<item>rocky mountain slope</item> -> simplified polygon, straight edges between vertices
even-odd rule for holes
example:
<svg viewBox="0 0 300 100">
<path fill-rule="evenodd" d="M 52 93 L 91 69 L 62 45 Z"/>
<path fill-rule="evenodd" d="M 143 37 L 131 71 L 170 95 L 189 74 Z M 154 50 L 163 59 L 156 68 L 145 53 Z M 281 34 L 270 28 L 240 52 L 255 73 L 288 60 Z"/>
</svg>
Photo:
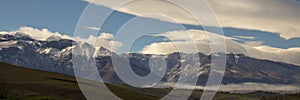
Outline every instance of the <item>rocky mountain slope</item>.
<svg viewBox="0 0 300 100">
<path fill-rule="evenodd" d="M 70 75 L 74 75 L 72 60 L 72 50 L 77 47 L 84 47 L 95 48 L 89 44 L 61 38 L 57 37 L 50 37 L 46 40 L 36 40 L 25 34 L 21 33 L 17 33 L 15 34 L 0 34 L 0 62 L 3 62 L 25 67 L 66 74 Z M 283 84 L 300 84 L 300 67 L 295 65 L 279 62 L 258 59 L 249 57 L 242 54 L 227 54 L 226 69 L 223 84 L 251 82 L 260 83 Z M 131 53 L 129 54 L 125 54 L 117 55 L 120 59 L 129 58 L 131 66 L 135 73 L 142 76 L 146 75 L 151 71 L 149 67 L 149 60 L 154 57 L 162 56 L 166 59 L 167 65 L 167 72 L 161 82 L 174 82 L 178 80 L 179 74 L 183 71 L 189 71 L 187 70 L 181 70 L 181 64 L 185 63 L 186 59 L 180 59 L 184 56 L 183 58 L 189 58 L 189 56 L 199 56 L 201 65 L 199 66 L 195 66 L 188 70 L 201 69 L 201 74 L 198 75 L 198 85 L 205 85 L 210 69 L 212 55 L 206 55 L 201 53 L 195 54 L 190 54 L 178 53 L 174 53 L 166 55 L 157 55 L 145 54 Z M 97 47 L 94 56 L 99 71 L 105 82 L 114 83 L 122 83 L 122 82 L 115 72 L 111 59 L 111 54 L 115 54 L 102 47 Z"/>
</svg>

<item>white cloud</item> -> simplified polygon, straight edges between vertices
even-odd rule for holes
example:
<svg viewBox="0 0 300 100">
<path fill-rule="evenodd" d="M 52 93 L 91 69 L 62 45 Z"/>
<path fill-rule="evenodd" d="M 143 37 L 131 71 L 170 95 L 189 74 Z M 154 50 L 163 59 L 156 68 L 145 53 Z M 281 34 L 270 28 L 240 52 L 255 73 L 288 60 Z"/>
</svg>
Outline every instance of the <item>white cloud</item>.
<svg viewBox="0 0 300 100">
<path fill-rule="evenodd" d="M 243 44 L 249 46 L 262 46 L 263 44 L 263 42 L 261 41 L 247 41 Z"/>
<path fill-rule="evenodd" d="M 24 27 L 21 27 L 15 31 L 7 32 L 0 32 L 2 34 L 10 34 L 23 33 L 33 38 L 33 39 L 40 40 L 47 40 L 49 37 L 54 36 L 59 37 L 65 39 L 73 39 L 69 36 L 60 34 L 59 32 L 52 32 L 49 30 L 45 28 L 41 29 L 37 29 L 32 27 L 22 26 Z"/>
<path fill-rule="evenodd" d="M 256 39 L 256 37 L 250 36 L 232 36 L 235 38 L 244 39 L 248 39 L 252 40 Z"/>
<path fill-rule="evenodd" d="M 233 27 L 237 28 L 258 30 L 270 32 L 279 33 L 282 38 L 288 39 L 293 38 L 300 37 L 300 17 L 299 19 L 300 13 L 300 3 L 296 3 L 290 0 L 208 0 L 209 4 L 211 5 L 217 16 L 222 26 L 227 27 Z M 124 5 L 116 10 L 136 15 L 141 16 L 145 16 L 143 15 L 151 13 L 158 14 L 163 14 L 171 17 L 180 23 L 192 24 L 199 25 L 195 20 L 188 12 L 181 8 L 165 1 L 155 0 L 138 0 Z M 85 1 L 98 5 L 109 7 L 113 9 L 117 5 L 116 1 L 113 2 L 109 0 L 105 1 L 97 0 L 85 0 Z M 123 1 L 117 1 L 120 2 L 125 2 Z M 190 3 L 193 4 L 197 5 L 194 3 Z"/>
<path fill-rule="evenodd" d="M 144 47 L 141 51 L 141 53 L 150 54 L 167 54 L 175 52 L 181 52 L 190 53 L 194 52 L 195 45 L 199 52 L 205 53 L 206 54 L 210 54 L 211 52 L 210 46 L 210 42 L 205 33 L 210 34 L 215 34 L 213 33 L 205 32 L 201 30 L 188 30 L 186 31 L 176 31 L 168 32 L 158 35 L 152 35 L 155 36 L 163 36 L 168 37 L 173 40 L 176 40 L 172 42 L 165 42 L 153 43 L 149 45 Z M 254 42 L 249 42 L 245 44 L 241 44 L 237 42 L 236 42 L 231 38 L 225 37 L 226 43 L 227 52 L 238 54 L 244 54 L 248 56 L 256 58 L 289 63 L 297 65 L 300 65 L 300 60 L 299 62 L 300 56 L 300 48 L 294 48 L 284 49 L 271 47 L 263 45 L 262 44 L 262 43 L 258 41 Z M 185 34 L 185 33 L 189 33 L 192 38 L 193 36 L 193 39 L 189 38 Z M 216 43 L 222 42 L 223 41 L 212 41 Z M 179 51 L 177 47 L 183 48 Z"/>
<path fill-rule="evenodd" d="M 98 27 L 92 27 L 87 26 L 84 28 L 91 30 L 93 30 L 98 31 L 102 29 Z"/>
<path fill-rule="evenodd" d="M 277 33 L 280 33 L 280 36 L 286 39 L 294 38 L 296 37 L 300 37 L 300 27 L 299 29 L 300 24 L 298 23 L 300 20 L 299 18 L 300 14 L 300 4 L 298 3 L 292 2 L 289 0 L 209 0 L 210 3 L 216 12 L 219 18 L 222 25 L 222 26 L 229 27 L 234 27 L 246 29 L 250 29 L 259 30 Z"/>
<path fill-rule="evenodd" d="M 101 33 L 99 37 L 101 39 L 109 39 L 107 40 L 111 39 L 114 39 L 114 35 L 113 34 L 105 33 Z"/>
<path fill-rule="evenodd" d="M 114 39 L 114 35 L 107 33 L 101 33 L 100 36 L 97 37 L 93 36 L 89 36 L 88 38 L 74 37 L 74 41 L 75 40 L 88 43 L 97 47 L 103 47 L 110 50 L 114 51 L 119 48 L 123 46 L 121 42 L 116 41 L 112 40 Z M 112 50 L 112 47 L 113 45 L 115 50 Z"/>
<path fill-rule="evenodd" d="M 18 30 L 9 32 L 0 32 L 0 34 L 12 34 L 22 33 L 27 35 L 33 38 L 34 39 L 43 41 L 47 41 L 48 38 L 53 36 L 56 37 L 64 39 L 67 39 L 81 42 L 85 42 L 98 47 L 104 47 L 111 50 L 112 47 L 110 46 L 114 45 L 115 47 L 113 48 L 117 49 L 122 46 L 122 43 L 112 40 L 114 39 L 114 35 L 113 34 L 105 33 L 101 33 L 100 36 L 96 37 L 94 36 L 90 36 L 87 38 L 77 37 L 73 37 L 65 35 L 60 34 L 62 33 L 56 32 L 52 32 L 45 28 L 41 29 L 38 29 L 30 27 L 24 26 L 25 27 L 20 27 Z"/>
</svg>

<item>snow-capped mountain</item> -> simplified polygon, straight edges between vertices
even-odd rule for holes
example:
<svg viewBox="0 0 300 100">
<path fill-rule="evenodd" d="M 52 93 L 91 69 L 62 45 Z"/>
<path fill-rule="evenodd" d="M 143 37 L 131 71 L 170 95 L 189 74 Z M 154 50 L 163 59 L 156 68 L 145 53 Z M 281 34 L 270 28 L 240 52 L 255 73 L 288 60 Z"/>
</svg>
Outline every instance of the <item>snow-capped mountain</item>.
<svg viewBox="0 0 300 100">
<path fill-rule="evenodd" d="M 22 33 L 16 33 L 12 34 L 0 34 L 0 61 L 3 62 L 25 67 L 61 73 L 65 74 L 74 75 L 72 60 L 72 49 L 83 47 L 94 48 L 94 52 L 92 56 L 95 57 L 95 61 L 99 72 L 105 82 L 118 83 L 122 83 L 122 82 L 115 72 L 111 59 L 111 55 L 116 55 L 108 49 L 101 47 L 95 47 L 89 44 L 85 43 L 62 38 L 58 36 L 51 36 L 44 40 L 40 40 L 34 39 L 30 36 Z M 226 68 L 223 84 L 239 83 L 250 82 L 280 84 L 300 84 L 300 67 L 295 65 L 285 63 L 266 60 L 262 60 L 249 57 L 242 54 L 227 54 Z M 194 54 L 174 53 L 166 55 L 159 55 L 145 54 L 132 53 L 128 54 L 123 54 L 117 55 L 120 59 L 129 58 L 131 67 L 136 74 L 143 76 L 148 75 L 151 70 L 149 66 L 149 59 L 157 57 L 165 57 L 168 66 L 160 66 L 163 67 L 167 67 L 167 72 L 161 82 L 176 82 L 178 79 L 181 72 L 188 72 L 192 70 L 200 70 L 198 74 L 191 77 L 198 77 L 197 85 L 205 85 L 209 72 L 210 72 L 211 60 L 212 55 L 207 55 L 200 53 Z M 185 61 L 200 62 L 200 65 L 193 64 L 189 64 L 190 67 L 186 68 L 181 68 L 187 66 L 180 66 L 183 65 L 188 65 L 185 63 L 191 63 Z M 192 59 L 192 56 L 199 56 L 200 60 Z M 91 75 L 96 73 L 87 73 Z"/>
</svg>

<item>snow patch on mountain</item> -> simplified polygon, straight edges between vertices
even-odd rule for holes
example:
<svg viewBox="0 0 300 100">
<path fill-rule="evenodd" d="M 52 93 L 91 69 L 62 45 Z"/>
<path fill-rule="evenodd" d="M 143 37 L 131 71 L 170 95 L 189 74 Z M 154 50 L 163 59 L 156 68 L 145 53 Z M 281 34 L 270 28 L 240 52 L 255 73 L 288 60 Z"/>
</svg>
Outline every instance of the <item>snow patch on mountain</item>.
<svg viewBox="0 0 300 100">
<path fill-rule="evenodd" d="M 17 44 L 19 42 L 17 41 L 6 41 L 4 42 L 0 42 L 0 48 L 8 48 L 12 46 Z"/>
<path fill-rule="evenodd" d="M 52 48 L 45 48 L 47 49 L 39 50 L 38 51 L 43 54 L 44 53 L 45 54 L 49 54 L 51 52 Z"/>
<path fill-rule="evenodd" d="M 238 61 L 240 57 L 239 55 L 235 54 L 234 56 L 236 59 L 235 64 L 238 64 Z"/>
<path fill-rule="evenodd" d="M 102 47 L 95 47 L 95 50 L 94 57 L 98 57 L 111 56 L 111 51 L 109 51 L 109 50 Z"/>
<path fill-rule="evenodd" d="M 65 48 L 62 50 L 55 53 L 54 57 L 61 57 L 70 55 L 72 52 L 72 50 L 77 46 L 72 46 Z"/>
</svg>

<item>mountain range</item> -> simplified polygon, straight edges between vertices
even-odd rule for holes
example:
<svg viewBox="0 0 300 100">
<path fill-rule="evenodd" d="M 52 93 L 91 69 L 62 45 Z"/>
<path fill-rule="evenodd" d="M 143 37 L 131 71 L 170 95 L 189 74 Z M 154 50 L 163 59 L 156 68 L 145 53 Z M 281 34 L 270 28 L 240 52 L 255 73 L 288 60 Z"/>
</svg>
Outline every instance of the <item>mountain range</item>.
<svg viewBox="0 0 300 100">
<path fill-rule="evenodd" d="M 165 55 L 143 54 L 138 53 L 118 54 L 111 52 L 110 50 L 103 47 L 94 47 L 93 45 L 68 39 L 64 39 L 53 35 L 45 40 L 37 40 L 24 33 L 16 33 L 14 34 L 0 34 L 0 62 L 3 62 L 23 67 L 65 74 L 70 75 L 74 75 L 72 60 L 72 49 L 79 47 L 88 47 L 96 49 L 94 55 L 97 68 L 104 81 L 108 83 L 124 83 L 118 76 L 115 71 L 111 59 L 111 55 L 116 55 L 120 58 L 129 58 L 129 63 L 134 72 L 140 76 L 144 76 L 151 72 L 149 65 L 149 60 L 154 57 L 162 56 L 166 59 L 167 65 L 167 71 L 161 82 L 176 82 L 178 79 L 181 72 L 188 71 L 180 68 L 181 65 L 185 60 L 180 56 L 187 56 L 183 58 L 187 58 L 190 56 L 199 56 L 201 65 L 191 67 L 196 69 L 200 68 L 202 73 L 198 75 L 198 80 L 197 85 L 205 85 L 210 71 L 211 61 L 211 57 L 215 55 L 206 55 L 202 53 L 193 54 L 189 54 L 177 52 Z M 256 83 L 279 84 L 300 84 L 300 66 L 298 66 L 286 63 L 254 58 L 241 54 L 227 53 L 225 76 L 221 84 L 236 84 L 250 82 Z"/>
</svg>

